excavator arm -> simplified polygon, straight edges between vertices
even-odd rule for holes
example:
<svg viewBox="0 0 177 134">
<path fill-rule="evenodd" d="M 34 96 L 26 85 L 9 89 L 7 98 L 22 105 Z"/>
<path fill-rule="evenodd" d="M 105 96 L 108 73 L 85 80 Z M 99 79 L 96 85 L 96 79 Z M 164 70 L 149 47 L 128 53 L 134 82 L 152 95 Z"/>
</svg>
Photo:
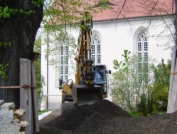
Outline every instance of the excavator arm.
<svg viewBox="0 0 177 134">
<path fill-rule="evenodd" d="M 93 81 L 95 76 L 93 75 L 95 74 L 93 70 L 93 60 L 91 60 L 91 48 L 90 41 L 91 43 L 90 37 L 90 32 L 92 28 L 92 19 L 87 16 L 89 16 L 87 12 L 86 11 L 86 16 L 84 20 L 80 23 L 82 24 L 81 27 L 80 35 L 78 40 L 79 44 L 78 53 L 76 57 L 75 58 L 76 62 L 76 66 L 77 70 L 75 79 L 76 85 L 83 84 L 90 84 L 90 85 L 94 84 Z"/>
<path fill-rule="evenodd" d="M 82 24 L 81 27 L 82 27 L 80 32 L 79 41 L 78 55 L 75 57 L 76 63 L 76 67 L 77 69 L 75 77 L 75 85 L 73 85 L 72 90 L 72 95 L 74 102 L 78 104 L 78 105 L 89 104 L 95 103 L 96 101 L 104 99 L 103 98 L 102 87 L 94 84 L 95 74 L 95 68 L 93 64 L 93 60 L 91 58 L 91 39 L 90 35 L 92 27 L 92 20 L 89 16 L 88 12 L 86 12 L 86 16 L 84 20 L 80 23 Z"/>
<path fill-rule="evenodd" d="M 101 64 L 102 65 L 94 65 L 93 61 L 91 58 L 91 38 L 92 22 L 92 18 L 90 17 L 88 12 L 86 12 L 83 20 L 81 23 L 81 27 L 80 34 L 78 40 L 78 44 L 77 55 L 75 56 L 76 66 L 75 83 L 73 82 L 72 81 L 70 85 L 66 84 L 62 86 L 62 113 L 66 113 L 63 111 L 68 111 L 69 108 L 72 108 L 70 104 L 83 105 L 88 104 L 92 104 L 100 100 L 103 100 L 103 98 L 107 97 L 107 74 L 106 66 Z"/>
</svg>

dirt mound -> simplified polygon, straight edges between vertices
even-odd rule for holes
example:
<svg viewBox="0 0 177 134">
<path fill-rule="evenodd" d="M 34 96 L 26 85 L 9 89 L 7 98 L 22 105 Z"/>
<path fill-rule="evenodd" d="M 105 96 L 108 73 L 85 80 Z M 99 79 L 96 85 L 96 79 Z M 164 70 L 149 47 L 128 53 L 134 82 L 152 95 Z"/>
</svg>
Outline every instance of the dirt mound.
<svg viewBox="0 0 177 134">
<path fill-rule="evenodd" d="M 154 134 L 158 133 L 163 134 L 172 134 L 177 133 L 177 113 L 169 114 L 154 115 L 149 117 L 136 117 L 132 118 L 126 117 L 119 117 L 115 116 L 113 117 L 107 116 L 103 117 L 103 116 L 96 113 L 95 115 L 94 115 L 81 125 L 77 130 L 72 133 L 77 134 L 86 134 L 84 133 L 91 134 L 98 134 L 96 133 L 103 134 L 117 134 L 115 133 L 124 134 Z"/>
<path fill-rule="evenodd" d="M 92 105 L 86 105 L 82 107 L 84 107 L 88 109 L 88 110 L 90 109 L 94 111 L 95 114 L 97 112 L 98 113 L 110 115 L 125 117 L 132 117 L 120 107 L 111 102 L 107 100 L 102 100 L 104 101 L 100 101 Z"/>
<path fill-rule="evenodd" d="M 70 130 L 74 130 L 78 128 L 80 126 L 87 120 L 91 117 L 95 115 L 95 114 L 100 115 L 102 116 L 100 117 L 109 116 L 116 116 L 127 117 L 131 117 L 128 113 L 123 110 L 118 106 L 117 106 L 109 101 L 105 100 L 101 101 L 100 101 L 92 105 L 86 105 L 78 107 L 72 110 L 71 111 L 71 112 L 64 114 L 66 115 L 59 116 L 53 120 L 45 124 L 45 125 L 49 127 L 50 126 L 55 127 L 58 129 Z"/>
<path fill-rule="evenodd" d="M 71 112 L 61 116 L 56 116 L 57 112 L 55 109 L 50 115 L 47 116 L 54 120 L 46 121 L 45 122 L 43 126 L 43 124 L 40 126 L 41 130 L 38 134 L 49 134 L 47 133 L 55 134 L 59 134 L 57 133 L 64 134 L 98 134 L 117 134 L 115 133 L 124 134 L 138 134 L 136 133 L 143 134 L 152 134 L 157 133 L 168 134 L 177 133 L 177 112 L 172 114 L 165 114 L 155 115 L 148 117 L 131 117 L 128 113 L 124 111 L 119 107 L 112 103 L 108 101 L 104 100 L 99 102 L 92 105 L 88 105 L 82 106 L 72 110 Z M 57 118 L 53 119 L 53 117 L 54 116 Z M 44 120 L 48 118 L 46 117 L 43 121 L 44 123 Z"/>
</svg>

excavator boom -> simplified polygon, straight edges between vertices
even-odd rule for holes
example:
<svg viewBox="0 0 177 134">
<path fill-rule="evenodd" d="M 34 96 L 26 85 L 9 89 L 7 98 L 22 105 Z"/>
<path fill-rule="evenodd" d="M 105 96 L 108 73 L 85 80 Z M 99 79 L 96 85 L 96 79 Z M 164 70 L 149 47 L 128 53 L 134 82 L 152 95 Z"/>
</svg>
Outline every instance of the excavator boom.
<svg viewBox="0 0 177 134">
<path fill-rule="evenodd" d="M 72 91 L 72 95 L 74 102 L 78 104 L 79 105 L 88 104 L 92 104 L 98 101 L 103 99 L 102 86 L 95 85 L 94 81 L 95 77 L 95 73 L 94 68 L 93 61 L 91 58 L 91 43 L 90 45 L 91 39 L 90 34 L 92 26 L 92 20 L 89 16 L 88 12 L 86 12 L 86 14 L 85 18 L 82 22 L 82 27 L 79 39 L 79 45 L 78 54 L 75 59 L 77 64 L 76 66 L 77 70 L 76 77 L 76 82 L 74 86 L 73 84 Z"/>
</svg>

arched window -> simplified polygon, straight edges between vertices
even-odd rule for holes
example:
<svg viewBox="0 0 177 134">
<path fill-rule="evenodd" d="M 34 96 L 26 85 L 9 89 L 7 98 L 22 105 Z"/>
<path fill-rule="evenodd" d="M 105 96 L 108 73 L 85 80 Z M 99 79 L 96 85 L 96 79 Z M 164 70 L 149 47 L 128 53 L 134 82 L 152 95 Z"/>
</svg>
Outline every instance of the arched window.
<svg viewBox="0 0 177 134">
<path fill-rule="evenodd" d="M 138 61 L 139 59 L 138 64 L 138 76 L 139 82 L 142 82 L 142 79 L 143 77 L 146 84 L 148 83 L 148 39 L 145 33 L 141 33 L 138 37 L 137 44 L 137 51 Z"/>
<path fill-rule="evenodd" d="M 95 64 L 96 63 L 101 63 L 101 44 L 100 40 L 98 36 L 94 36 L 91 43 L 91 57 Z"/>
<path fill-rule="evenodd" d="M 60 52 L 60 79 L 64 80 L 62 81 L 67 81 L 68 79 L 68 43 L 65 41 L 64 40 L 61 44 L 60 49 L 61 47 Z"/>
</svg>

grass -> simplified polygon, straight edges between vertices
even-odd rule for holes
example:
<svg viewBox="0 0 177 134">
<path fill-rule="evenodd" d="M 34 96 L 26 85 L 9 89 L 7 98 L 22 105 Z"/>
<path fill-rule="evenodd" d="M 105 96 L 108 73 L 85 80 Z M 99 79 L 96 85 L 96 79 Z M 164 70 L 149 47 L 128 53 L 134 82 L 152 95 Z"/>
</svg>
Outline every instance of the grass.
<svg viewBox="0 0 177 134">
<path fill-rule="evenodd" d="M 138 112 L 127 112 L 133 117 L 137 117 L 138 116 Z"/>
<path fill-rule="evenodd" d="M 166 111 L 154 111 L 153 110 L 152 115 L 157 114 L 166 114 L 168 112 Z"/>
<path fill-rule="evenodd" d="M 164 111 L 154 111 L 153 110 L 152 115 L 159 114 L 166 114 L 168 112 Z M 138 112 L 127 112 L 133 117 L 138 117 L 138 115 L 139 117 Z"/>
<path fill-rule="evenodd" d="M 38 115 L 40 115 L 46 112 L 51 111 L 49 110 L 38 110 Z"/>
</svg>

